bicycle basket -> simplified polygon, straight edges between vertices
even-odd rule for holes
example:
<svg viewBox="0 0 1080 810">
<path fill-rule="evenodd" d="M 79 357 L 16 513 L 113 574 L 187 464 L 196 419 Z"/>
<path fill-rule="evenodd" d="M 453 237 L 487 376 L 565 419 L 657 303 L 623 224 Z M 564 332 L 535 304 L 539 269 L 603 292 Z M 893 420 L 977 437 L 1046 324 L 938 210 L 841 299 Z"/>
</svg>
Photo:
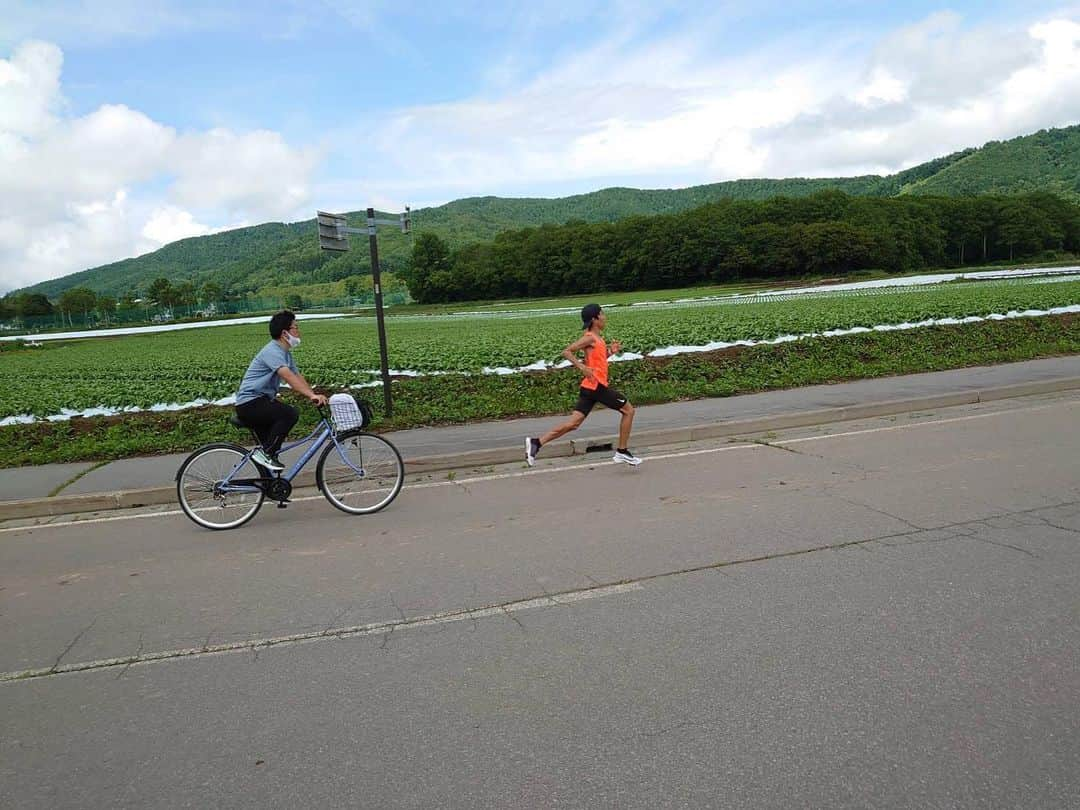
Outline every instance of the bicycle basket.
<svg viewBox="0 0 1080 810">
<path fill-rule="evenodd" d="M 358 403 L 354 397 L 348 394 L 340 393 L 331 396 L 329 400 L 331 419 L 335 432 L 341 432 L 354 429 L 361 429 L 365 427 L 371 422 L 372 414 L 370 408 L 365 401 Z"/>
</svg>

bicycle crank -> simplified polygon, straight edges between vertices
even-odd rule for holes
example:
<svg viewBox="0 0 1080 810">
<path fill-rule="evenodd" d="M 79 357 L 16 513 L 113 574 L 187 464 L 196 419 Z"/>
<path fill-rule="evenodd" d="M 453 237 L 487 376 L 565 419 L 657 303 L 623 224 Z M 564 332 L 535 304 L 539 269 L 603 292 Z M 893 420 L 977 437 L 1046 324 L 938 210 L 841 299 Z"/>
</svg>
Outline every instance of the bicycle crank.
<svg viewBox="0 0 1080 810">
<path fill-rule="evenodd" d="M 292 485 L 288 480 L 281 478 L 273 478 L 266 486 L 265 490 L 267 497 L 278 502 L 279 508 L 285 508 L 285 503 L 291 495 L 292 489 Z"/>
</svg>

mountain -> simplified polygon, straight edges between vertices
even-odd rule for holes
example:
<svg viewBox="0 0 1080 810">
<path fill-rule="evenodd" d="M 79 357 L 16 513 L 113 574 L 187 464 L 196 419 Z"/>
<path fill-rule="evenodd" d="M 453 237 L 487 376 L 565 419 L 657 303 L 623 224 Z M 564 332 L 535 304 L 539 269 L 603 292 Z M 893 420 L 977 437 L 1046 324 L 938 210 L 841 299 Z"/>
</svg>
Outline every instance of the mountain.
<svg viewBox="0 0 1080 810">
<path fill-rule="evenodd" d="M 441 206 L 415 210 L 412 215 L 414 232 L 432 231 L 454 246 L 487 240 L 508 229 L 580 220 L 587 222 L 614 221 L 628 216 L 674 213 L 726 198 L 757 200 L 778 196 L 802 197 L 828 188 L 859 196 L 1006 194 L 1043 190 L 1080 202 L 1080 126 L 1049 130 L 954 153 L 892 175 L 833 178 L 750 179 L 723 182 L 680 189 L 648 190 L 613 188 L 556 199 L 480 197 L 460 199 Z M 79 286 L 116 297 L 132 291 L 144 292 L 152 280 L 162 276 L 175 283 L 216 281 L 224 290 L 253 291 L 270 285 L 287 286 L 336 281 L 351 275 L 371 273 L 366 240 L 354 235 L 351 253 L 325 254 L 318 247 L 313 219 L 290 224 L 272 223 L 177 241 L 146 255 L 102 266 L 25 288 L 55 298 L 66 289 Z M 412 238 L 390 227 L 380 229 L 379 249 L 382 269 L 392 271 L 407 264 Z M 362 225 L 362 212 L 349 214 L 352 226 Z"/>
</svg>

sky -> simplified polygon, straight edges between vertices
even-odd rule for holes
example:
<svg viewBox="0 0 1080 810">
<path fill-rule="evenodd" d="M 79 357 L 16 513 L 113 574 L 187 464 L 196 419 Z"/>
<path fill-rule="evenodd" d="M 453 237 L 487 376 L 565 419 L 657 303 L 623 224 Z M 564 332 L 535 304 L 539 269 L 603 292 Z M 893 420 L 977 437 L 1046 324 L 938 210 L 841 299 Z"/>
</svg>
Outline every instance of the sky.
<svg viewBox="0 0 1080 810">
<path fill-rule="evenodd" d="M 1053 2 L 931 2 L 712 0 L 708 2 L 536 0 L 526 3 L 318 0 L 242 3 L 220 0 L 0 0 L 0 293 L 153 250 L 177 239 L 263 222 L 309 220 L 316 210 L 418 209 L 470 196 L 557 197 L 611 187 L 674 188 L 748 177 L 812 177 L 891 173 L 962 148 L 1080 122 L 1080 4 Z"/>
</svg>

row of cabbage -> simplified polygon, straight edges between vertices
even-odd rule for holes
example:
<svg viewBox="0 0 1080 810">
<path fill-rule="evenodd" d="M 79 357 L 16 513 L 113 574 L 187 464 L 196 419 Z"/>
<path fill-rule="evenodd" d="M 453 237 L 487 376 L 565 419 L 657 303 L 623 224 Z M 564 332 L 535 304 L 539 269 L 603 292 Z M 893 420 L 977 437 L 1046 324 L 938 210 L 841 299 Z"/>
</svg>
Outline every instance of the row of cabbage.
<svg viewBox="0 0 1080 810">
<path fill-rule="evenodd" d="M 98 406 L 146 408 L 158 404 L 220 399 L 232 395 L 248 361 L 268 338 L 264 325 L 243 325 L 106 339 L 60 342 L 35 349 L 0 354 L 0 419 L 25 413 L 40 417 Z M 750 301 L 737 306 L 705 304 L 679 307 L 616 307 L 609 311 L 608 333 L 628 351 L 643 354 L 669 346 L 699 346 L 719 341 L 758 340 L 832 330 L 1030 310 L 1040 311 L 1080 304 L 1080 280 L 1051 283 L 994 282 L 937 286 L 918 290 L 898 288 L 886 294 Z M 416 373 L 450 372 L 478 373 L 494 367 L 518 368 L 541 361 L 557 361 L 564 346 L 580 333 L 575 311 L 555 315 L 498 319 L 389 318 L 387 327 L 391 369 Z M 303 344 L 294 352 L 299 365 L 310 381 L 333 389 L 369 382 L 380 363 L 375 325 L 370 317 L 308 322 L 303 325 Z"/>
</svg>

